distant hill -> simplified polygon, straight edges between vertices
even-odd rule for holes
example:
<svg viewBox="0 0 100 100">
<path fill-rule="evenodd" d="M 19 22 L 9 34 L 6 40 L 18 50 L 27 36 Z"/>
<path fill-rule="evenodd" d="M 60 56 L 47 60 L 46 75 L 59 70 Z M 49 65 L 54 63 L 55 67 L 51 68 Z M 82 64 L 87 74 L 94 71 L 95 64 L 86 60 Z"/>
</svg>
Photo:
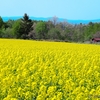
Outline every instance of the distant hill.
<svg viewBox="0 0 100 100">
<path fill-rule="evenodd" d="M 100 23 L 100 19 L 90 20 L 69 20 L 61 18 L 58 19 L 59 22 L 66 21 L 71 24 L 80 24 L 80 23 L 84 24 L 88 24 L 90 22 L 97 23 L 95 22 Z M 30 19 L 39 21 L 40 20 L 47 21 L 52 19 L 52 17 L 45 18 L 41 17 L 30 17 Z M 5 22 L 9 20 L 9 19 L 13 20 L 17 20 L 18 19 L 23 18 L 23 16 L 17 16 L 15 17 L 1 17 L 3 18 L 3 22 L 4 20 Z"/>
</svg>

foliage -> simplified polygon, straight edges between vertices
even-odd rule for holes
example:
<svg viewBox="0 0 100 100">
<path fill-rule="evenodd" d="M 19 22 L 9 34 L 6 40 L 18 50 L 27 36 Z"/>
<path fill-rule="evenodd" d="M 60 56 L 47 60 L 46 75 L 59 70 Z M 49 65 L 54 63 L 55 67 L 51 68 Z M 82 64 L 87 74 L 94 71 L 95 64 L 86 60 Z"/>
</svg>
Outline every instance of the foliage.
<svg viewBox="0 0 100 100">
<path fill-rule="evenodd" d="M 43 42 L 26 40 L 26 41 L 22 40 L 18 40 L 8 39 L 10 40 L 4 39 L 0 39 L 0 91 L 0 99 L 3 100 L 89 100 L 97 99 L 99 100 L 100 94 L 100 52 L 100 46 L 98 45 L 81 44 L 69 43 L 59 42 L 61 43 L 55 42 Z"/>
<path fill-rule="evenodd" d="M 15 36 L 12 31 L 12 29 L 8 27 L 8 28 L 2 30 L 2 38 L 15 38 Z"/>
<path fill-rule="evenodd" d="M 21 20 L 17 20 L 14 24 L 12 28 L 12 32 L 16 37 L 17 38 L 21 38 L 21 37 L 23 33 L 21 22 Z"/>
<path fill-rule="evenodd" d="M 48 31 L 46 24 L 46 22 L 41 21 L 37 23 L 35 29 L 36 33 L 36 37 L 39 39 L 46 39 L 47 35 L 47 31 Z"/>
<path fill-rule="evenodd" d="M 12 28 L 14 24 L 16 21 L 10 19 L 6 22 L 5 23 L 5 27 L 7 28 L 9 28 L 7 27 Z"/>
<path fill-rule="evenodd" d="M 61 35 L 60 37 L 60 32 L 57 28 L 53 28 L 49 30 L 48 33 L 48 38 L 53 39 L 60 39 Z"/>
<path fill-rule="evenodd" d="M 29 16 L 25 13 L 23 17 L 24 18 L 22 18 L 18 20 L 10 20 L 10 18 L 7 22 L 3 22 L 2 17 L 0 17 L 0 37 L 12 38 L 33 39 L 42 39 L 47 40 L 47 39 L 51 40 L 66 41 L 80 42 L 91 41 L 92 38 L 95 37 L 99 37 L 98 31 L 99 33 L 100 31 L 100 23 L 96 23 L 90 22 L 87 24 L 86 25 L 81 23 L 76 25 L 69 24 L 69 23 L 64 20 L 65 21 L 59 22 L 59 21 L 58 17 L 55 16 L 48 21 L 44 22 L 45 21 L 38 21 L 29 19 Z"/>
</svg>

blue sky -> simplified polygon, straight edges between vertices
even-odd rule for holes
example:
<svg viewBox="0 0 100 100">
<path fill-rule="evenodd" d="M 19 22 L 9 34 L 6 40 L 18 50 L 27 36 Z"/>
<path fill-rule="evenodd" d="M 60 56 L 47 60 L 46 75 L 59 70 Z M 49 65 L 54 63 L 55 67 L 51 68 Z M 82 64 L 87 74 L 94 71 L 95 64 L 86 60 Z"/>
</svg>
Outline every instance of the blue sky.
<svg viewBox="0 0 100 100">
<path fill-rule="evenodd" d="M 56 16 L 60 18 L 70 19 L 77 20 L 81 20 L 81 19 L 83 20 L 100 19 L 100 0 L 0 0 L 0 16 L 4 17 L 5 16 L 23 16 L 25 12 L 26 13 L 30 16 L 37 17 L 51 17 Z"/>
</svg>

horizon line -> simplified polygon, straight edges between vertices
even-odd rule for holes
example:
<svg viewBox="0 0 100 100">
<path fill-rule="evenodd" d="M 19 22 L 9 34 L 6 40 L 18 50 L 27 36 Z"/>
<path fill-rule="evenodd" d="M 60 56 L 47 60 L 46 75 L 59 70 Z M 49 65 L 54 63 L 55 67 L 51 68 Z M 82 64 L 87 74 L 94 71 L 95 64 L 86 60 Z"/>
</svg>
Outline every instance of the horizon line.
<svg viewBox="0 0 100 100">
<path fill-rule="evenodd" d="M 71 20 L 81 20 L 79 21 L 84 20 L 82 21 L 86 20 L 84 21 L 88 20 L 86 21 L 93 20 L 100 20 L 100 18 L 96 19 L 71 19 L 65 18 L 57 17 L 58 19 Z M 51 17 L 41 17 L 29 16 L 30 19 L 32 17 L 37 18 L 53 18 L 55 16 Z M 5 17 L 24 17 L 22 16 L 1 16 L 2 18 Z"/>
</svg>

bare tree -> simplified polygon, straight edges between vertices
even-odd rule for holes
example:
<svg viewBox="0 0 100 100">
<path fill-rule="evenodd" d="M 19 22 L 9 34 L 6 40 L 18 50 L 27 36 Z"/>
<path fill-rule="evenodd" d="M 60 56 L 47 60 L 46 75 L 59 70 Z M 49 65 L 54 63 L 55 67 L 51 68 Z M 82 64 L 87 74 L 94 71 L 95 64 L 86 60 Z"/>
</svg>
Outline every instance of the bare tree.
<svg viewBox="0 0 100 100">
<path fill-rule="evenodd" d="M 93 36 L 95 38 L 100 38 L 100 31 L 96 32 Z"/>
<path fill-rule="evenodd" d="M 56 25 L 58 21 L 58 17 L 54 16 L 54 18 L 53 16 L 51 20 L 55 27 L 55 25 Z"/>
</svg>

